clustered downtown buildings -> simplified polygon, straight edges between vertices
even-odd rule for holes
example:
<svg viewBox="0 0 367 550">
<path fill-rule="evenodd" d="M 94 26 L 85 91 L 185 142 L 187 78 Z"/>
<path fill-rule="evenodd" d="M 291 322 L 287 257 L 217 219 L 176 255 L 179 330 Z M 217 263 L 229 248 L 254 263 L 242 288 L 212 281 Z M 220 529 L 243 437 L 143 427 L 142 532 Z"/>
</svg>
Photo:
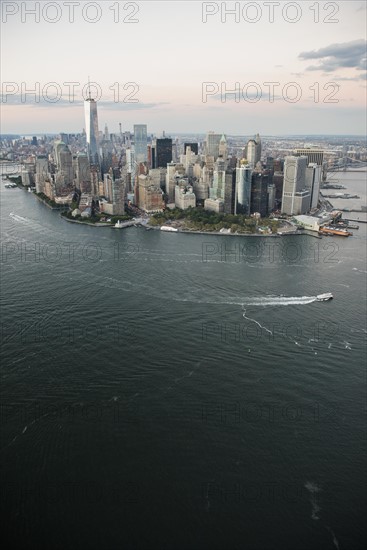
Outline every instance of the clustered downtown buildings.
<svg viewBox="0 0 367 550">
<path fill-rule="evenodd" d="M 226 135 L 210 131 L 202 141 L 173 139 L 164 134 L 160 137 L 149 136 L 146 124 L 134 124 L 133 133 L 123 132 L 120 122 L 118 134 L 110 134 L 106 125 L 103 132 L 99 132 L 97 102 L 89 96 L 84 102 L 85 116 L 85 131 L 77 135 L 60 134 L 61 139 L 53 142 L 53 149 L 37 155 L 22 168 L 22 180 L 25 185 L 35 185 L 36 192 L 59 204 L 72 204 L 76 216 L 90 217 L 95 209 L 108 215 L 123 215 L 128 202 L 148 213 L 158 212 L 168 208 L 185 209 L 198 206 L 217 213 L 251 215 L 261 218 L 267 217 L 274 211 L 290 216 L 302 215 L 317 210 L 320 186 L 325 175 L 324 151 L 316 148 L 297 148 L 280 159 L 263 154 L 260 134 L 235 148 Z"/>
</svg>

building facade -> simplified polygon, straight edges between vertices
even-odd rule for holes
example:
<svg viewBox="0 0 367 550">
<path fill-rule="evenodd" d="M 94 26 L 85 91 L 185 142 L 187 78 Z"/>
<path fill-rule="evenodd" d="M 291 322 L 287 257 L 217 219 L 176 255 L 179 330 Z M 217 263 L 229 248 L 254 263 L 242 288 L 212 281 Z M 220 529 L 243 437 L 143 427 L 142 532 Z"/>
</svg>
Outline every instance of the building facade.
<svg viewBox="0 0 367 550">
<path fill-rule="evenodd" d="M 89 97 L 84 101 L 85 113 L 86 135 L 87 146 L 88 148 L 88 155 L 90 163 L 99 166 L 100 164 L 99 141 L 98 117 L 97 112 L 97 103 L 93 98 Z"/>
</svg>

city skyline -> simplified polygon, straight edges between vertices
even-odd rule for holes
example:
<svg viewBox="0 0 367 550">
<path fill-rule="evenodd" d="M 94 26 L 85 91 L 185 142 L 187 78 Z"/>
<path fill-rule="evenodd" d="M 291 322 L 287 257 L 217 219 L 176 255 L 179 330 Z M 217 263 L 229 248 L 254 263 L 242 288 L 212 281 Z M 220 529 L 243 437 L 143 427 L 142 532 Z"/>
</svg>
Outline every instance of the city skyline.
<svg viewBox="0 0 367 550">
<path fill-rule="evenodd" d="M 285 21 L 281 11 L 286 3 L 280 2 L 279 11 L 275 10 L 273 24 L 263 2 L 258 2 L 262 12 L 261 20 L 252 24 L 241 19 L 238 24 L 228 13 L 225 23 L 221 22 L 222 13 L 208 14 L 204 24 L 203 5 L 199 2 L 138 2 L 137 23 L 114 23 L 110 4 L 101 3 L 101 19 L 94 24 L 86 22 L 76 9 L 74 25 L 69 23 L 64 12 L 59 22 L 52 24 L 41 18 L 39 24 L 28 14 L 15 42 L 13 37 L 22 13 L 9 15 L 3 25 L 2 50 L 12 52 L 11 56 L 3 56 L 2 81 L 15 84 L 3 90 L 2 115 L 2 134 L 21 133 L 80 132 L 84 125 L 81 109 L 89 78 L 99 84 L 102 94 L 98 106 L 101 129 L 106 122 L 111 131 L 116 132 L 120 121 L 124 130 L 139 124 L 147 124 L 150 133 L 175 132 L 204 133 L 215 126 L 219 131 L 234 135 L 253 134 L 261 127 L 263 135 L 300 135 L 304 134 L 363 135 L 366 129 L 365 106 L 365 5 L 361 1 L 337 3 L 338 13 L 333 16 L 326 9 L 326 2 L 320 2 L 319 23 L 315 22 L 316 13 L 310 9 L 312 3 L 302 3 L 301 18 L 294 23 Z M 39 102 L 27 94 L 25 104 L 21 101 L 22 81 L 27 91 L 39 84 Z M 195 40 L 182 40 L 175 25 L 162 24 L 168 20 L 180 22 L 180 28 L 188 30 Z M 36 62 L 23 64 L 24 54 L 30 44 L 34 52 L 40 52 Z M 52 82 L 61 87 L 60 101 L 45 101 L 41 93 L 46 89 L 47 98 L 57 97 L 57 89 L 47 86 Z M 74 103 L 70 103 L 70 89 L 65 84 L 76 81 Z M 273 90 L 268 83 L 280 82 Z M 224 94 L 230 90 L 237 90 L 239 94 Z M 290 10 L 286 15 L 292 18 L 296 15 Z M 300 91 L 300 101 L 292 102 Z M 260 90 L 261 98 L 255 103 L 256 96 Z M 44 48 L 45 41 L 53 46 Z M 59 46 L 61 55 L 55 55 Z M 28 1 L 29 10 L 34 3 Z M 327 15 L 331 21 L 323 22 Z M 83 52 L 83 44 L 89 44 Z"/>
</svg>

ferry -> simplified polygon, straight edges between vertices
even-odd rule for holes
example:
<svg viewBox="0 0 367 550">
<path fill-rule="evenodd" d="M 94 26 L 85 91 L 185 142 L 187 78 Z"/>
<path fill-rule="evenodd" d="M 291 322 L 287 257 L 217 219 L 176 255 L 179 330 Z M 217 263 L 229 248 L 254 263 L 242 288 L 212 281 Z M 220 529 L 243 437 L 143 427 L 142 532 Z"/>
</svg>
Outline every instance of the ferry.
<svg viewBox="0 0 367 550">
<path fill-rule="evenodd" d="M 330 235 L 335 235 L 348 237 L 354 234 L 346 229 L 337 228 L 328 226 L 324 226 L 326 227 L 320 227 L 319 233 L 321 234 Z"/>
<path fill-rule="evenodd" d="M 333 294 L 329 292 L 330 293 L 326 293 L 318 295 L 317 296 L 317 301 L 327 301 L 333 299 Z"/>
</svg>

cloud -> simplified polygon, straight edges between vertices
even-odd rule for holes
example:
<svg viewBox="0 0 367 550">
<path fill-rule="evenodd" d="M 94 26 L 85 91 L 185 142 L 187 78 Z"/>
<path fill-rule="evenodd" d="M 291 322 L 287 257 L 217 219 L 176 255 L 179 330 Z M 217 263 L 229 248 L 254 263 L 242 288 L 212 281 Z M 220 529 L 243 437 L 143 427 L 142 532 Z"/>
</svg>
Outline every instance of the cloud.
<svg viewBox="0 0 367 550">
<path fill-rule="evenodd" d="M 332 44 L 318 50 L 314 50 L 300 53 L 299 58 L 303 60 L 318 60 L 320 65 L 312 65 L 306 68 L 307 71 L 319 71 L 332 72 L 341 68 L 354 68 L 358 70 L 367 70 L 367 41 L 363 39 L 360 39 L 345 43 Z"/>
<path fill-rule="evenodd" d="M 354 77 L 347 77 L 333 76 L 333 81 L 337 81 L 335 82 L 342 81 L 362 81 L 366 80 L 366 74 L 362 73 Z"/>
</svg>

